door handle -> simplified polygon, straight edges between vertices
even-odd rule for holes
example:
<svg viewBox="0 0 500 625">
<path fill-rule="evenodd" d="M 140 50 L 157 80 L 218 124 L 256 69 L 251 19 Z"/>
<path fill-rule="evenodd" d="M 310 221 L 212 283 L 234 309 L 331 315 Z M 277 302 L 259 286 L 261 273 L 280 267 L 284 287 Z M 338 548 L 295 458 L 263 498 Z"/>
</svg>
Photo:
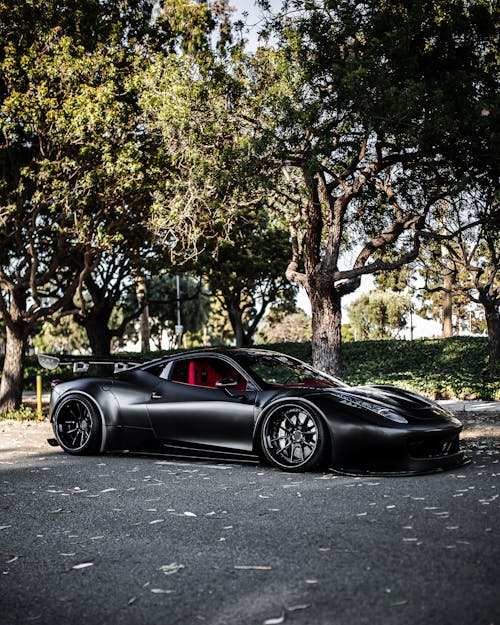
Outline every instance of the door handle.
<svg viewBox="0 0 500 625">
<path fill-rule="evenodd" d="M 151 399 L 161 399 L 163 397 L 162 395 L 155 392 L 153 392 L 151 396 Z"/>
</svg>

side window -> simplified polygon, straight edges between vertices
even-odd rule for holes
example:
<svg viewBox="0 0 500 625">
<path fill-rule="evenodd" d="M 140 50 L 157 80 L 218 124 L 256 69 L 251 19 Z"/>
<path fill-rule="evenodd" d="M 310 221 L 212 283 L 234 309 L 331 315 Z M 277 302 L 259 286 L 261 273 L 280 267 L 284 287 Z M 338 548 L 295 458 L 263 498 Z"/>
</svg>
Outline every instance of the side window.
<svg viewBox="0 0 500 625">
<path fill-rule="evenodd" d="M 173 364 L 171 376 L 171 381 L 176 382 L 185 383 L 185 384 L 189 383 L 189 370 L 190 360 L 181 360 Z"/>
<path fill-rule="evenodd" d="M 156 364 L 146 369 L 145 370 L 149 373 L 155 376 L 160 378 L 164 378 L 165 377 L 165 373 L 168 369 L 168 363 L 166 366 L 164 362 L 162 363 Z"/>
<path fill-rule="evenodd" d="M 227 363 L 216 358 L 200 358 L 196 359 L 184 359 L 173 364 L 170 381 L 208 388 L 216 388 L 216 385 L 220 380 L 230 378 L 237 382 L 237 390 L 246 390 L 247 383 L 244 377 L 235 369 Z"/>
</svg>

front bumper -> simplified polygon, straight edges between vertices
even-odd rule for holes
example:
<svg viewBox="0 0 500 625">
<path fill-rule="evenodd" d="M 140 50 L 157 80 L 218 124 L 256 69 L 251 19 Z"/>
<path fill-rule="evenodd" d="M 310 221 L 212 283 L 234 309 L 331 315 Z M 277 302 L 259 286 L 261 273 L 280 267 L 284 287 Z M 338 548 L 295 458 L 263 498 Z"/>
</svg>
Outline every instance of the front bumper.
<svg viewBox="0 0 500 625">
<path fill-rule="evenodd" d="M 410 426 L 406 428 L 394 428 L 366 425 L 337 427 L 332 435 L 332 449 L 331 466 L 333 470 L 344 473 L 360 475 L 411 475 L 429 473 L 455 468 L 471 462 L 460 448 L 459 436 L 462 426 L 448 423 L 436 427 Z"/>
</svg>

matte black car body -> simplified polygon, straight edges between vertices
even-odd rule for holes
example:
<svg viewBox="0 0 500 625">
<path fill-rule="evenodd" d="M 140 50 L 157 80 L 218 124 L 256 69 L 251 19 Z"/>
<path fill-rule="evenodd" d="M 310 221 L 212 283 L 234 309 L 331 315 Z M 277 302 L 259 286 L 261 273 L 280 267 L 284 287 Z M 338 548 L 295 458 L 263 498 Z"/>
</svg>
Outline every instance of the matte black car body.
<svg viewBox="0 0 500 625">
<path fill-rule="evenodd" d="M 358 474 L 411 474 L 441 470 L 463 464 L 466 460 L 459 446 L 460 422 L 437 404 L 419 395 L 391 386 L 350 387 L 290 357 L 265 350 L 203 350 L 181 353 L 145 363 L 106 377 L 83 377 L 55 385 L 51 396 L 50 415 L 57 441 L 69 454 L 128 451 L 158 451 L 195 456 L 212 455 L 221 458 L 261 458 L 284 470 L 299 471 L 328 466 L 339 471 Z M 268 369 L 285 376 L 289 367 L 292 375 L 279 381 L 264 379 Z"/>
</svg>

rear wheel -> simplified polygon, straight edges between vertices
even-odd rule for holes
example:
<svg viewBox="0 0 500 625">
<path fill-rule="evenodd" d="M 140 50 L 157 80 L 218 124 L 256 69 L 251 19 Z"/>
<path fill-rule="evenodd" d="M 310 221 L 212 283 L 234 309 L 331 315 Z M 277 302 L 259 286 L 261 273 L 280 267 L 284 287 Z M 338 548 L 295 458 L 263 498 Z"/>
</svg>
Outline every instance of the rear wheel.
<svg viewBox="0 0 500 625">
<path fill-rule="evenodd" d="M 79 455 L 95 453 L 99 450 L 101 438 L 101 427 L 99 415 L 96 407 L 89 399 L 77 394 L 71 394 L 66 397 L 63 397 L 57 405 L 54 414 L 54 431 L 57 439 L 62 448 L 68 453 Z"/>
<path fill-rule="evenodd" d="M 321 419 L 314 409 L 299 403 L 287 403 L 274 407 L 264 418 L 261 430 L 261 446 L 264 457 L 273 465 L 283 470 L 292 471 L 306 471 L 319 466 L 325 458 L 328 446 L 326 429 Z"/>
</svg>

